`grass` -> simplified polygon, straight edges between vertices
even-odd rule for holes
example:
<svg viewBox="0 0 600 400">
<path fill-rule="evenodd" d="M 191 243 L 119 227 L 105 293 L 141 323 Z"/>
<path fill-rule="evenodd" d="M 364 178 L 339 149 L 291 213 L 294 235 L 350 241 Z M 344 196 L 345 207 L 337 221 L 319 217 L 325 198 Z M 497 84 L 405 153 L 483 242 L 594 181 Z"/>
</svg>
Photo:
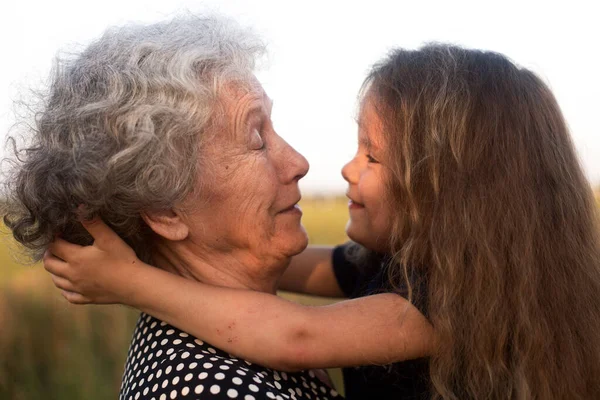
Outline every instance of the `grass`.
<svg viewBox="0 0 600 400">
<path fill-rule="evenodd" d="M 15 249 L 5 233 L 0 236 L 0 318 L 0 399 L 25 400 L 73 400 L 78 399 L 103 400 L 117 397 L 126 355 L 138 312 L 123 306 L 74 306 L 65 301 L 52 284 L 50 277 L 40 265 L 27 266 L 18 264 L 15 260 Z M 304 213 L 303 221 L 312 244 L 338 244 L 347 240 L 344 231 L 347 215 L 346 200 L 321 198 L 304 200 L 300 203 Z M 282 293 L 285 298 L 311 305 L 328 304 L 330 300 Z M 342 382 L 340 370 L 330 370 L 336 388 L 342 389 Z"/>
</svg>

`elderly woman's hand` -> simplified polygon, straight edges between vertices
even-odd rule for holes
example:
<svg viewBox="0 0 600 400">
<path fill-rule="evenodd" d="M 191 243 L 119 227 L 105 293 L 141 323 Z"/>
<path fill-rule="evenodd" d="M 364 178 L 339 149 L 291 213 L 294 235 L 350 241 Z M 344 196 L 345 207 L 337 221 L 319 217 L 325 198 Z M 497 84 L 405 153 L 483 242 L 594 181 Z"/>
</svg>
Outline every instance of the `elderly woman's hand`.
<svg viewBox="0 0 600 400">
<path fill-rule="evenodd" d="M 50 245 L 43 258 L 44 268 L 52 275 L 52 279 L 56 287 L 61 289 L 63 296 L 70 302 L 76 304 L 105 304 L 122 303 L 126 299 L 130 278 L 145 264 L 140 261 L 133 250 L 111 229 L 98 218 L 81 222 L 85 229 L 95 238 L 92 246 L 80 246 L 58 238 Z"/>
</svg>

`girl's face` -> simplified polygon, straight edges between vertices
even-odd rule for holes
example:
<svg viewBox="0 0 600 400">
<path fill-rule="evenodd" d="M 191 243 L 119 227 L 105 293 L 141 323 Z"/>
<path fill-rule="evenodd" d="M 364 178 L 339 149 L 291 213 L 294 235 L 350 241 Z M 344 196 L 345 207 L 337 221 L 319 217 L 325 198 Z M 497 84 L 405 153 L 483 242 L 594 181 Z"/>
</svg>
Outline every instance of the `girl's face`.
<svg viewBox="0 0 600 400">
<path fill-rule="evenodd" d="M 391 227 L 391 216 L 390 207 L 386 195 L 384 180 L 385 164 L 383 151 L 386 146 L 382 132 L 383 126 L 371 99 L 367 97 L 363 102 L 360 112 L 358 123 L 358 149 L 354 158 L 343 167 L 342 174 L 348 185 L 347 196 L 350 200 L 349 205 L 349 221 L 346 227 L 346 232 L 349 238 L 371 250 L 385 253 L 388 249 L 387 242 Z"/>
</svg>

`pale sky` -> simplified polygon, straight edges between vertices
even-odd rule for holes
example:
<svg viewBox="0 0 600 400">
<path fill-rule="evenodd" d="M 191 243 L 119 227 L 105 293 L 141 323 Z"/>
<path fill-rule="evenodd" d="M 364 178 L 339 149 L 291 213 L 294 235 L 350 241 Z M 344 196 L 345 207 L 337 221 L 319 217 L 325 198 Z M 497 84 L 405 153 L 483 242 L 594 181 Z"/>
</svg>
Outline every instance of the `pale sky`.
<svg viewBox="0 0 600 400">
<path fill-rule="evenodd" d="M 87 43 L 101 34 L 106 27 L 131 22 L 151 22 L 164 19 L 186 10 L 193 12 L 209 9 L 222 12 L 257 30 L 269 45 L 269 65 L 258 74 L 268 94 L 274 101 L 273 119 L 278 133 L 309 159 L 311 170 L 301 184 L 304 192 L 343 192 L 346 186 L 339 172 L 344 163 L 352 157 L 356 147 L 356 127 L 354 121 L 356 95 L 369 67 L 393 47 L 414 48 L 427 41 L 440 41 L 502 52 L 518 63 L 535 71 L 551 86 L 563 110 L 585 170 L 593 184 L 600 184 L 600 136 L 596 121 L 600 112 L 600 84 L 599 65 L 600 13 L 591 1 L 406 1 L 349 1 L 305 0 L 300 2 L 260 0 L 245 1 L 123 0 L 86 1 L 82 0 L 18 0 L 0 6 L 0 43 L 4 53 L 0 65 L 0 136 L 2 142 L 12 122 L 12 103 L 29 87 L 38 87 L 48 76 L 54 55 L 60 50 Z"/>
</svg>

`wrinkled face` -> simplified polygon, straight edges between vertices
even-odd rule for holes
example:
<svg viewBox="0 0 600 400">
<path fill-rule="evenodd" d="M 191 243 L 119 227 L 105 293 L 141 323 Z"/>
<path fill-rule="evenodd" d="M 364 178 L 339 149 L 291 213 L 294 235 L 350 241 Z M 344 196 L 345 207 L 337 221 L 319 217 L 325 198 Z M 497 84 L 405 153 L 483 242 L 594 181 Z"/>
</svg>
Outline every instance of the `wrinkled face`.
<svg viewBox="0 0 600 400">
<path fill-rule="evenodd" d="M 383 156 L 383 150 L 385 146 L 381 121 L 376 112 L 372 101 L 367 97 L 363 102 L 360 112 L 358 123 L 358 149 L 354 158 L 343 167 L 342 174 L 348 185 L 347 195 L 349 199 L 349 214 L 350 218 L 346 228 L 346 232 L 350 239 L 374 251 L 383 252 L 387 251 L 387 240 L 391 226 L 391 211 L 385 196 L 384 175 L 385 162 Z"/>
<path fill-rule="evenodd" d="M 305 158 L 297 152 L 275 132 L 271 119 L 272 103 L 256 80 L 250 85 L 228 87 L 222 94 L 220 102 L 225 116 L 214 128 L 214 135 L 201 151 L 202 165 L 199 169 L 198 198 L 194 208 L 189 214 L 190 238 L 197 244 L 213 250 L 238 254 L 260 260 L 265 264 L 286 259 L 304 250 L 308 242 L 307 235 L 301 223 L 302 214 L 297 205 L 301 197 L 298 182 L 307 172 L 309 167 Z"/>
</svg>

